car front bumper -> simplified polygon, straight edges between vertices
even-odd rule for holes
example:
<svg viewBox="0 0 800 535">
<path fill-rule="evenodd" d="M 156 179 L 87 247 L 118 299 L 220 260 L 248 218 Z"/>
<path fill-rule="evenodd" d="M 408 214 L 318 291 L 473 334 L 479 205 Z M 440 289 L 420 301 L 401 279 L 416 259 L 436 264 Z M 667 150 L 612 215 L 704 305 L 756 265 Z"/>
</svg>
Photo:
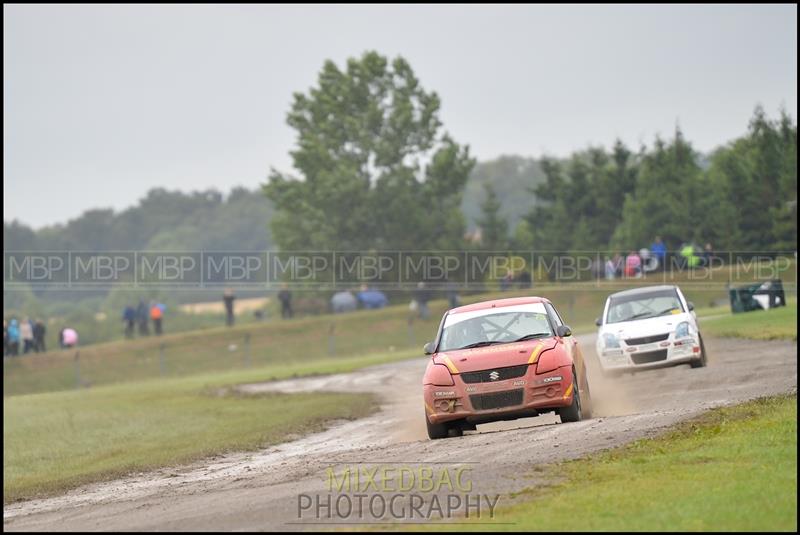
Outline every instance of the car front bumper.
<svg viewBox="0 0 800 535">
<path fill-rule="evenodd" d="M 699 335 L 684 338 L 680 340 L 649 344 L 642 347 L 632 347 L 622 344 L 620 348 L 605 349 L 598 347 L 598 359 L 604 372 L 643 370 L 666 367 L 689 363 L 703 358 Z"/>
<path fill-rule="evenodd" d="M 451 386 L 424 385 L 423 392 L 426 414 L 430 422 L 435 424 L 458 420 L 463 420 L 474 424 L 532 416 L 571 405 L 575 388 L 579 387 L 574 382 L 571 366 L 565 366 L 544 374 L 535 374 L 536 365 L 530 365 L 526 374 L 518 378 L 492 382 L 465 383 L 458 373 L 452 376 L 455 384 Z"/>
</svg>

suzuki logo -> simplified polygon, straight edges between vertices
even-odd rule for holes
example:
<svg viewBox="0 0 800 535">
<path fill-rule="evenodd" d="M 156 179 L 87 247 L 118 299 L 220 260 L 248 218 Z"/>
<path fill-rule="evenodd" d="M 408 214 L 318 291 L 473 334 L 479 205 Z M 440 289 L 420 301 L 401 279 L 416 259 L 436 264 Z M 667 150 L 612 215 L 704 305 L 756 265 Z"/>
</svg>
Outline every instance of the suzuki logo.
<svg viewBox="0 0 800 535">
<path fill-rule="evenodd" d="M 495 371 L 493 371 L 489 374 L 489 378 L 493 381 L 495 381 L 499 379 L 499 372 Z"/>
</svg>

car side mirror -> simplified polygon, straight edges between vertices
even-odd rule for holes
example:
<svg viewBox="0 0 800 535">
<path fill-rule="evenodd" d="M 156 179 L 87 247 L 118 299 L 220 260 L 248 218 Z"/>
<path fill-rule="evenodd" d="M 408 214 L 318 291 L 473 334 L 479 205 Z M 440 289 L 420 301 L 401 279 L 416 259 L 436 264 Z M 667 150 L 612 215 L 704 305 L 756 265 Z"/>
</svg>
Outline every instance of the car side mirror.
<svg viewBox="0 0 800 535">
<path fill-rule="evenodd" d="M 561 325 L 557 327 L 556 332 L 557 336 L 562 337 L 568 337 L 572 335 L 570 327 L 566 325 Z"/>
<path fill-rule="evenodd" d="M 602 325 L 602 319 L 601 317 L 597 317 L 595 321 L 595 325 L 599 327 Z"/>
<path fill-rule="evenodd" d="M 693 311 L 695 308 L 694 304 L 690 301 L 688 303 L 687 301 L 688 309 L 689 311 Z"/>
<path fill-rule="evenodd" d="M 424 353 L 424 354 L 429 355 L 434 353 L 435 351 L 435 344 L 434 342 L 430 342 L 425 344 L 423 349 Z"/>
</svg>

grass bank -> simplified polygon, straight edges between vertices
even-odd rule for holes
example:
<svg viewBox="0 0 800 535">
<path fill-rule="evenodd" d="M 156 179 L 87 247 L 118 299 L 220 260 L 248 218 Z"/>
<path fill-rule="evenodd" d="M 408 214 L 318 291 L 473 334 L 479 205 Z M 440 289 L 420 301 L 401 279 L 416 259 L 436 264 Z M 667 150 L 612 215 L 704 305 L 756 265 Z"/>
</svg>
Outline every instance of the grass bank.
<svg viewBox="0 0 800 535">
<path fill-rule="evenodd" d="M 525 493 L 530 499 L 511 507 L 498 509 L 495 521 L 509 524 L 491 526 L 493 530 L 585 531 L 797 531 L 797 396 L 787 396 L 760 399 L 736 406 L 713 410 L 657 438 L 641 440 L 626 446 L 578 460 L 558 464 L 548 469 L 549 480 L 559 481 L 554 486 L 535 489 Z M 439 525 L 440 529 L 487 529 L 487 525 L 462 525 L 455 526 Z"/>
<path fill-rule="evenodd" d="M 761 340 L 790 340 L 797 341 L 797 299 L 790 299 L 786 306 L 768 310 L 762 310 L 736 314 L 715 318 L 710 318 L 702 323 L 702 331 L 711 336 L 747 338 Z"/>
<path fill-rule="evenodd" d="M 215 328 L 86 346 L 78 350 L 58 351 L 4 359 L 4 396 L 65 390 L 161 377 L 166 378 L 277 365 L 289 366 L 311 360 L 334 361 L 347 357 L 411 349 L 421 350 L 422 345 L 434 337 L 441 317 L 447 306 L 446 300 L 431 301 L 431 316 L 427 321 L 410 317 L 407 305 L 398 305 L 375 311 L 367 310 L 348 314 L 306 317 L 287 321 L 276 321 Z M 594 331 L 594 319 L 601 314 L 605 298 L 611 292 L 628 287 L 632 283 L 623 281 L 599 281 L 595 282 L 537 286 L 532 289 L 464 296 L 464 303 L 521 295 L 541 295 L 550 298 L 575 333 Z M 699 308 L 726 296 L 724 288 L 690 286 L 684 290 Z M 639 279 L 636 283 L 661 283 L 657 278 Z M 716 308 L 702 310 L 729 310 Z"/>
</svg>

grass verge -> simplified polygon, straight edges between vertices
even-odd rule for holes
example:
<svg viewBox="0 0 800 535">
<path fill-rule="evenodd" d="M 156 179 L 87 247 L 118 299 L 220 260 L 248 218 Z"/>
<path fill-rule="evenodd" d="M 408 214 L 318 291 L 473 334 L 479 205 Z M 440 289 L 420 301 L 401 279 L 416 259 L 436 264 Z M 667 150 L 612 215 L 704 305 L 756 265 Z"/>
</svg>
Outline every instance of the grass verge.
<svg viewBox="0 0 800 535">
<path fill-rule="evenodd" d="M 581 459 L 555 465 L 549 468 L 550 479 L 561 481 L 553 486 L 529 491 L 529 500 L 497 511 L 495 520 L 512 524 L 491 526 L 496 530 L 575 531 L 797 531 L 797 399 L 796 394 L 755 400 L 741 405 L 713 410 L 657 438 L 640 440 L 629 445 Z M 466 528 L 487 529 L 486 525 L 442 525 L 436 528 L 462 530 Z"/>
<path fill-rule="evenodd" d="M 761 340 L 790 340 L 797 341 L 797 300 L 790 300 L 786 306 L 764 311 L 755 311 L 708 319 L 702 323 L 702 332 L 708 336 L 745 338 Z"/>
</svg>

